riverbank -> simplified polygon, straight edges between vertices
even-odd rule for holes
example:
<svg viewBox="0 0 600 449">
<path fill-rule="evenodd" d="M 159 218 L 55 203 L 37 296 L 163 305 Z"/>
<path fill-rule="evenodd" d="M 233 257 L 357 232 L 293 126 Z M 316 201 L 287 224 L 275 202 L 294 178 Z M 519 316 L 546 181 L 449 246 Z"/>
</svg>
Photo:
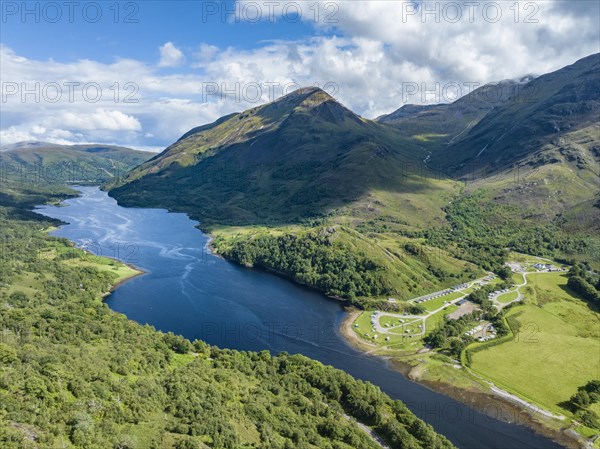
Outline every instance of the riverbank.
<svg viewBox="0 0 600 449">
<path fill-rule="evenodd" d="M 117 271 L 117 276 L 111 284 L 111 288 L 102 295 L 102 299 L 106 297 L 116 290 L 119 286 L 133 278 L 146 274 L 146 272 L 131 264 L 122 261 L 114 257 L 103 256 L 99 256 L 84 248 L 80 248 L 89 260 L 82 261 L 88 266 L 92 266 L 100 271 Z M 48 226 L 43 232 L 50 234 L 58 230 L 69 223 L 58 219 L 56 226 Z M 49 202 L 46 204 L 56 207 L 66 207 L 67 205 L 63 203 L 66 200 L 76 198 L 80 195 L 78 194 L 53 202 Z M 115 270 L 115 265 L 118 268 Z"/>
<path fill-rule="evenodd" d="M 536 406 L 516 397 L 493 385 L 476 378 L 459 365 L 448 366 L 457 376 L 429 376 L 427 365 L 424 355 L 434 354 L 434 351 L 420 351 L 415 353 L 398 356 L 392 355 L 390 351 L 375 345 L 369 344 L 359 337 L 353 328 L 353 324 L 363 311 L 351 308 L 346 310 L 346 314 L 341 323 L 339 329 L 340 333 L 350 345 L 368 355 L 385 358 L 391 368 L 398 372 L 411 381 L 421 384 L 434 391 L 450 397 L 482 413 L 492 419 L 496 419 L 510 423 L 516 423 L 528 427 L 538 434 L 550 439 L 570 449 L 581 449 L 586 447 L 586 443 L 569 427 L 564 427 L 568 423 L 555 418 L 551 413 L 541 410 Z M 452 379 L 454 383 L 447 380 Z"/>
<path fill-rule="evenodd" d="M 99 256 L 94 254 L 88 250 L 81 248 L 77 248 L 84 252 L 85 260 L 76 259 L 78 264 L 84 264 L 92 267 L 100 271 L 105 271 L 116 272 L 117 276 L 111 284 L 111 288 L 106 292 L 102 294 L 102 298 L 105 298 L 121 285 L 126 282 L 136 277 L 146 274 L 147 273 L 131 264 L 122 261 L 116 258 L 105 256 Z M 43 231 L 49 234 L 60 229 L 60 228 L 68 223 L 64 223 L 58 226 L 50 226 Z M 63 261 L 71 264 L 74 259 Z"/>
<path fill-rule="evenodd" d="M 130 264 L 110 258 L 106 257 L 104 258 L 114 260 L 126 267 L 129 272 L 118 277 L 111 286 L 110 290 L 102 295 L 103 299 L 112 293 L 120 286 L 124 283 L 136 277 L 148 274 L 144 271 Z"/>
</svg>

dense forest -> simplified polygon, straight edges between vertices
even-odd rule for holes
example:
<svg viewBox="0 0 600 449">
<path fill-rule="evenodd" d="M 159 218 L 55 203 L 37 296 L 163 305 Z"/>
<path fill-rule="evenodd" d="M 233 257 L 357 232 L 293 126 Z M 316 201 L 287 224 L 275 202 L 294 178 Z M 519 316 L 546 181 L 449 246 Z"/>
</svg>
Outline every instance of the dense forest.
<svg viewBox="0 0 600 449">
<path fill-rule="evenodd" d="M 446 217 L 451 229 L 430 229 L 425 232 L 430 244 L 446 248 L 459 258 L 470 261 L 487 270 L 499 272 L 503 267 L 508 248 L 522 253 L 565 260 L 580 258 L 584 260 L 596 260 L 600 244 L 598 236 L 591 232 L 568 232 L 561 227 L 559 220 L 553 221 L 535 216 L 528 218 L 523 217 L 524 211 L 516 206 L 486 201 L 482 191 L 462 196 L 454 200 L 445 209 Z"/>
<path fill-rule="evenodd" d="M 393 291 L 386 278 L 387 274 L 384 266 L 366 255 L 354 251 L 336 240 L 333 229 L 322 228 L 310 231 L 303 235 L 286 234 L 278 236 L 262 234 L 255 238 L 235 241 L 230 248 L 221 247 L 219 239 L 215 241 L 215 246 L 226 257 L 246 266 L 259 266 L 285 274 L 299 282 L 315 287 L 331 296 L 343 298 L 353 301 L 358 297 L 378 296 L 392 293 Z M 360 302 L 356 302 L 357 305 L 365 305 Z"/>
<path fill-rule="evenodd" d="M 374 439 L 357 425 L 356 420 L 368 425 L 393 448 L 451 448 L 451 444 L 416 417 L 401 402 L 392 400 L 373 385 L 356 380 L 345 373 L 298 355 L 241 352 L 211 347 L 200 341 L 193 342 L 137 324 L 110 310 L 100 299 L 116 278 L 111 267 L 118 268 L 118 262 L 107 262 L 110 269 L 100 270 L 87 263 L 86 254 L 72 248 L 68 241 L 48 236 L 43 230 L 56 223 L 27 211 L 24 206 L 64 197 L 65 191 L 43 194 L 15 189 L 4 193 L 0 216 L 0 240 L 2 244 L 0 282 L 0 448 L 169 448 L 180 449 L 203 448 L 319 448 L 323 449 L 379 448 Z"/>
<path fill-rule="evenodd" d="M 568 274 L 568 286 L 583 297 L 586 300 L 592 303 L 596 308 L 600 308 L 600 277 L 599 277 L 591 271 L 589 267 L 582 263 L 577 263 L 572 266 Z"/>
</svg>

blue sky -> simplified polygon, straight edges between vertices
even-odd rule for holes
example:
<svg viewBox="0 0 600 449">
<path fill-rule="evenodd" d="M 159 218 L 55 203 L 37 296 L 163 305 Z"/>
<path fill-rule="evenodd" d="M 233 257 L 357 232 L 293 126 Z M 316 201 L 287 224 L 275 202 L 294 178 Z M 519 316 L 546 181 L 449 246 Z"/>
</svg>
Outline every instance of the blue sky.
<svg viewBox="0 0 600 449">
<path fill-rule="evenodd" d="M 122 2 L 96 2 L 101 8 L 87 7 L 84 12 L 83 2 L 72 10 L 62 2 L 55 2 L 62 6 L 59 10 L 48 5 L 45 10 L 43 4 L 52 2 L 28 2 L 26 7 L 22 8 L 19 1 L 15 12 L 6 4 L 18 2 L 4 2 L 4 14 L 2 26 L 2 41 L 18 53 L 34 59 L 44 59 L 51 58 L 63 61 L 91 58 L 98 61 L 108 63 L 117 58 L 134 58 L 149 62 L 159 59 L 158 47 L 169 41 L 191 52 L 201 42 L 224 48 L 232 46 L 242 49 L 251 49 L 266 41 L 283 39 L 290 40 L 302 39 L 315 33 L 315 29 L 309 22 L 300 20 L 293 10 L 281 20 L 265 23 L 252 23 L 250 13 L 255 10 L 247 7 L 243 20 L 235 21 L 236 1 L 218 2 L 178 1 L 164 2 L 158 1 Z M 24 10 L 35 11 L 37 7 L 39 14 L 27 14 L 23 20 Z M 57 20 L 56 11 L 60 11 L 62 17 Z M 101 16 L 96 20 L 96 11 L 101 11 Z M 268 9 L 263 12 L 267 18 Z M 71 10 L 73 21 L 69 16 Z"/>
<path fill-rule="evenodd" d="M 25 2 L 30 13 L 24 15 L 23 2 L 2 1 L 0 64 L 2 83 L 2 113 L 0 117 L 0 145 L 23 140 L 45 140 L 58 143 L 101 142 L 160 150 L 191 128 L 214 120 L 219 116 L 258 105 L 305 84 L 323 87 L 345 105 L 369 119 L 409 103 L 447 102 L 479 85 L 531 73 L 540 74 L 557 69 L 599 50 L 598 1 L 481 2 L 477 8 L 461 2 L 411 1 L 288 1 L 258 2 L 247 0 L 224 2 L 113 2 L 75 2 L 71 10 L 67 2 Z"/>
</svg>

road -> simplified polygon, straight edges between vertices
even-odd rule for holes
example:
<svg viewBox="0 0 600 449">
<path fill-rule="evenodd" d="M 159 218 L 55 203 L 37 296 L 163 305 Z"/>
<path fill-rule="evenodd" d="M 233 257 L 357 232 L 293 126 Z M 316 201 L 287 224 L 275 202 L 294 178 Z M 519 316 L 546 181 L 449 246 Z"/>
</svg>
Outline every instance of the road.
<svg viewBox="0 0 600 449">
<path fill-rule="evenodd" d="M 349 421 L 353 422 L 364 432 L 370 436 L 372 440 L 376 443 L 382 448 L 387 449 L 392 449 L 380 436 L 376 434 L 374 430 L 362 423 L 345 414 L 344 417 Z"/>
<path fill-rule="evenodd" d="M 491 299 L 493 303 L 499 310 L 506 307 L 510 304 L 524 300 L 524 295 L 520 290 L 528 284 L 527 275 L 532 274 L 547 274 L 559 272 L 565 272 L 563 271 L 530 271 L 528 272 L 518 272 L 523 275 L 524 282 L 522 284 L 516 285 L 514 289 L 509 290 L 508 292 L 496 295 Z M 519 297 L 507 303 L 503 303 L 497 300 L 498 297 L 512 292 L 517 292 Z"/>
<path fill-rule="evenodd" d="M 402 329 L 409 325 L 412 327 L 421 325 L 418 332 L 407 334 L 412 336 L 423 337 L 426 333 L 426 319 L 440 312 L 450 305 L 455 304 L 468 296 L 466 292 L 465 294 L 457 298 L 452 299 L 438 308 L 424 315 L 414 315 L 393 313 L 391 312 L 377 311 L 377 316 L 373 328 L 375 333 L 385 335 L 392 335 L 397 336 L 402 334 L 391 332 L 395 329 Z M 495 295 L 490 299 L 495 307 L 500 310 L 513 303 L 524 300 L 524 295 L 521 291 L 528 283 L 527 275 L 531 274 L 548 273 L 556 272 L 536 271 L 530 271 L 528 272 L 517 272 L 523 275 L 524 282 L 505 292 Z M 416 320 L 410 323 L 403 323 L 393 326 L 387 327 L 380 325 L 380 319 L 386 316 L 400 320 Z M 517 298 L 509 302 L 503 303 L 496 298 L 512 292 L 518 292 Z M 457 291 L 463 291 L 477 284 L 485 281 L 485 277 L 470 282 L 462 289 Z M 422 298 L 431 296 L 444 291 L 442 291 L 409 300 L 411 304 Z"/>
<path fill-rule="evenodd" d="M 388 334 L 399 335 L 388 331 L 395 329 L 402 328 L 407 325 L 403 323 L 395 326 L 385 327 L 380 325 L 380 317 L 387 316 L 401 320 L 412 319 L 422 321 L 419 323 L 409 323 L 417 326 L 420 324 L 422 327 L 419 333 L 412 333 L 409 335 L 424 336 L 426 332 L 426 319 L 438 313 L 447 307 L 456 303 L 465 298 L 469 294 L 465 293 L 464 295 L 449 301 L 438 308 L 424 315 L 416 315 L 398 314 L 387 312 L 377 311 L 377 318 L 374 326 L 373 327 L 378 334 Z M 476 284 L 481 282 L 485 282 L 485 277 L 470 281 L 464 288 L 458 291 L 462 291 L 472 287 Z M 426 296 L 422 296 L 408 301 L 410 304 Z M 425 295 L 430 296 L 440 292 Z"/>
</svg>

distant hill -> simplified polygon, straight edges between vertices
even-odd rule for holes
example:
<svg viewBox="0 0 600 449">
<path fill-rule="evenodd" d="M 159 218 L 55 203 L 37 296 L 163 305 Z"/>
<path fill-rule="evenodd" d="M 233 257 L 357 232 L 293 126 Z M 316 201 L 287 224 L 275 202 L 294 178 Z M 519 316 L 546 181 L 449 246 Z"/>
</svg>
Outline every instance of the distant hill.
<svg viewBox="0 0 600 449">
<path fill-rule="evenodd" d="M 420 105 L 408 104 L 389 114 L 378 117 L 377 122 L 391 125 L 403 134 L 429 150 L 436 151 L 450 144 L 465 134 L 493 109 L 503 104 L 519 92 L 520 88 L 526 83 L 535 78 L 531 74 L 516 80 L 506 80 L 495 83 L 490 83 L 476 89 L 464 96 L 451 103 L 430 105 Z"/>
<path fill-rule="evenodd" d="M 600 121 L 600 54 L 594 54 L 561 69 L 534 79 L 524 85 L 506 101 L 497 105 L 459 138 L 454 140 L 444 149 L 432 155 L 431 160 L 432 164 L 463 166 L 469 164 L 481 166 L 491 165 L 507 167 L 534 156 L 540 166 L 554 158 L 543 153 L 550 147 L 566 147 L 572 143 L 574 134 L 587 129 L 590 137 L 597 142 L 589 148 L 597 158 L 600 154 L 600 140 L 597 127 Z M 581 154 L 580 158 L 587 159 L 588 155 Z"/>
<path fill-rule="evenodd" d="M 117 178 L 152 157 L 154 153 L 139 151 L 128 148 L 110 145 L 95 144 L 75 145 L 61 145 L 44 142 L 28 141 L 4 146 L 0 148 L 0 159 L 3 175 L 10 180 L 27 183 L 103 183 L 109 180 Z"/>
<path fill-rule="evenodd" d="M 156 204 L 193 213 L 196 217 L 230 223 L 288 222 L 325 213 L 356 200 L 373 188 L 392 190 L 403 189 L 402 180 L 406 166 L 425 157 L 425 151 L 391 127 L 361 118 L 317 87 L 298 90 L 271 103 L 224 117 L 213 123 L 193 129 L 161 153 L 131 172 L 120 182 L 113 185 L 110 194 L 126 205 Z"/>
</svg>

